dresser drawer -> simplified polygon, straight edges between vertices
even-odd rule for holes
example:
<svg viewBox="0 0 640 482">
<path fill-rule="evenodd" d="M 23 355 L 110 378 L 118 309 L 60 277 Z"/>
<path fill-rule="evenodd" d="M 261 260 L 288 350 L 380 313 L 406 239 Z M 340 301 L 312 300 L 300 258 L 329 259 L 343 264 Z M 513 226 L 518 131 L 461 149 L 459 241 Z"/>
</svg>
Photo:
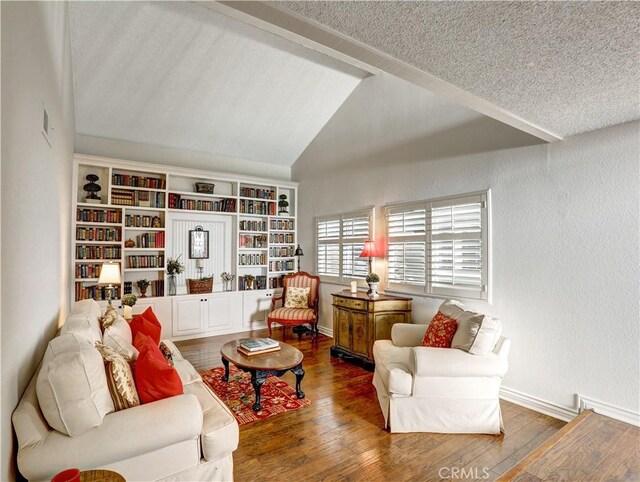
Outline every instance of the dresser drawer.
<svg viewBox="0 0 640 482">
<path fill-rule="evenodd" d="M 352 309 L 361 310 L 365 310 L 367 305 L 366 301 L 357 299 L 351 299 L 339 297 L 334 297 L 334 305 Z"/>
</svg>

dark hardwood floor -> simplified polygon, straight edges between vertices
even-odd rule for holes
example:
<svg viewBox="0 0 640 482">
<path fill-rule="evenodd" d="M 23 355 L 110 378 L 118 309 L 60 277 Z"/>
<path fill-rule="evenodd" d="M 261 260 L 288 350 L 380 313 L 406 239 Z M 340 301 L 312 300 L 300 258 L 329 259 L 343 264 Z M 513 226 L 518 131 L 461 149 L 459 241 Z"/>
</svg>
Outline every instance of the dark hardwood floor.
<svg viewBox="0 0 640 482">
<path fill-rule="evenodd" d="M 284 340 L 304 352 L 304 367 L 306 374 L 301 387 L 312 404 L 308 407 L 240 427 L 240 445 L 234 455 L 235 477 L 238 482 L 261 480 L 333 480 L 406 481 L 457 480 L 495 480 L 561 429 L 566 423 L 507 402 L 501 401 L 506 433 L 500 436 L 482 435 L 452 435 L 427 433 L 391 434 L 383 428 L 383 419 L 371 381 L 373 374 L 340 359 L 332 358 L 328 352 L 333 340 L 320 334 L 314 343 L 309 335 L 297 336 L 288 331 Z M 176 342 L 183 355 L 199 370 L 221 366 L 220 347 L 229 340 L 251 336 L 267 336 L 266 329 L 250 333 L 229 335 Z M 291 372 L 281 377 L 294 387 L 295 378 Z M 281 329 L 276 329 L 273 338 L 283 340 Z"/>
</svg>

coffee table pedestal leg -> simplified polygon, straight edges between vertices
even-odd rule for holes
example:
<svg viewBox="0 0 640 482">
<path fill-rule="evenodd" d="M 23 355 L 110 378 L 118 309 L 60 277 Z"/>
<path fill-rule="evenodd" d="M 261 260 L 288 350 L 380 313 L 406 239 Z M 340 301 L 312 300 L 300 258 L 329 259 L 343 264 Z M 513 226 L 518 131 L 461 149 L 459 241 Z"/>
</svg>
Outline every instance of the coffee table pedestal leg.
<svg viewBox="0 0 640 482">
<path fill-rule="evenodd" d="M 229 378 L 229 361 L 225 358 L 223 356 L 222 360 L 223 366 L 224 364 L 225 371 L 224 375 L 222 377 L 222 381 L 227 382 L 228 382 Z"/>
<path fill-rule="evenodd" d="M 260 393 L 261 387 L 264 383 L 266 379 L 267 374 L 262 374 L 258 371 L 253 370 L 249 373 L 251 373 L 251 380 L 255 393 L 255 402 L 252 407 L 254 412 L 259 412 L 261 409 L 261 398 Z"/>
<path fill-rule="evenodd" d="M 305 397 L 305 393 L 301 390 L 300 385 L 305 373 L 303 368 L 301 364 L 290 370 L 295 374 L 296 378 L 296 393 L 298 398 L 301 399 Z"/>
</svg>

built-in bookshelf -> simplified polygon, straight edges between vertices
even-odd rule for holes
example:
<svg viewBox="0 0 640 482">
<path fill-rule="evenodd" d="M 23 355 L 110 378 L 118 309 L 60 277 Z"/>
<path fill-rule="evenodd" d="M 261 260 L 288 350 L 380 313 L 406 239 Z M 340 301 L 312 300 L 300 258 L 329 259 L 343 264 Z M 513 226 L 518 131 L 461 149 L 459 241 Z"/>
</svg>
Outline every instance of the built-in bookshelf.
<svg viewBox="0 0 640 482">
<path fill-rule="evenodd" d="M 166 260 L 181 254 L 186 261 L 188 253 L 173 253 L 170 236 L 171 223 L 182 216 L 196 217 L 205 222 L 212 216 L 232 216 L 234 245 L 223 254 L 231 260 L 232 272 L 237 276 L 232 290 L 248 290 L 253 278 L 253 290 L 265 290 L 281 287 L 284 275 L 295 271 L 295 250 L 297 239 L 297 188 L 294 182 L 251 179 L 220 173 L 77 155 L 74 166 L 77 190 L 75 195 L 73 232 L 74 294 L 76 300 L 92 297 L 99 300 L 106 299 L 107 289 L 96 285 L 103 262 L 115 262 L 120 264 L 123 282 L 116 290 L 115 297 L 128 293 L 141 295 L 136 283 L 143 278 L 149 281 L 146 298 L 167 297 Z M 100 190 L 95 196 L 84 190 L 88 175 L 97 176 Z M 214 290 L 222 290 L 221 273 L 215 273 Z M 283 208 L 280 201 L 284 194 L 287 206 Z"/>
</svg>

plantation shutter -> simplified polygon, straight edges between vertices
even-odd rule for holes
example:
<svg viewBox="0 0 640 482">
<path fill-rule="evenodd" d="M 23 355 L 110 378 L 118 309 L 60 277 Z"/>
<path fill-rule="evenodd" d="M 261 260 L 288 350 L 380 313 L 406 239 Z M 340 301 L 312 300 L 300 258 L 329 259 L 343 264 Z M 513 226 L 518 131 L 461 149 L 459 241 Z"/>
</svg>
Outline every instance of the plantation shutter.
<svg viewBox="0 0 640 482">
<path fill-rule="evenodd" d="M 477 299 L 487 299 L 488 264 L 488 238 L 487 193 L 431 201 L 426 201 L 400 206 L 387 207 L 388 277 L 390 288 L 437 295 L 463 297 Z"/>
<path fill-rule="evenodd" d="M 357 212 L 318 218 L 316 222 L 317 228 L 317 275 L 335 278 L 340 281 L 357 278 L 365 278 L 368 273 L 368 259 L 359 257 L 364 247 L 364 242 L 372 237 L 372 210 Z"/>
<path fill-rule="evenodd" d="M 414 285 L 424 285 L 425 279 L 426 252 L 425 247 L 426 217 L 426 209 L 422 208 L 413 208 L 391 211 L 388 215 L 388 278 L 390 283 L 394 283 Z"/>
<path fill-rule="evenodd" d="M 340 219 L 338 218 L 319 220 L 317 223 L 317 274 L 323 276 L 336 277 L 340 277 Z"/>
<path fill-rule="evenodd" d="M 365 241 L 369 239 L 370 225 L 370 216 L 366 214 L 364 215 L 344 215 L 342 222 L 342 235 L 343 239 L 342 246 L 342 258 L 343 262 L 342 269 L 342 273 L 343 277 L 356 278 L 366 278 L 368 271 L 368 259 L 358 257 L 364 248 Z"/>
<path fill-rule="evenodd" d="M 486 236 L 483 219 L 487 204 L 481 195 L 431 203 L 431 245 L 429 278 L 432 293 L 482 299 L 486 288 Z"/>
</svg>

